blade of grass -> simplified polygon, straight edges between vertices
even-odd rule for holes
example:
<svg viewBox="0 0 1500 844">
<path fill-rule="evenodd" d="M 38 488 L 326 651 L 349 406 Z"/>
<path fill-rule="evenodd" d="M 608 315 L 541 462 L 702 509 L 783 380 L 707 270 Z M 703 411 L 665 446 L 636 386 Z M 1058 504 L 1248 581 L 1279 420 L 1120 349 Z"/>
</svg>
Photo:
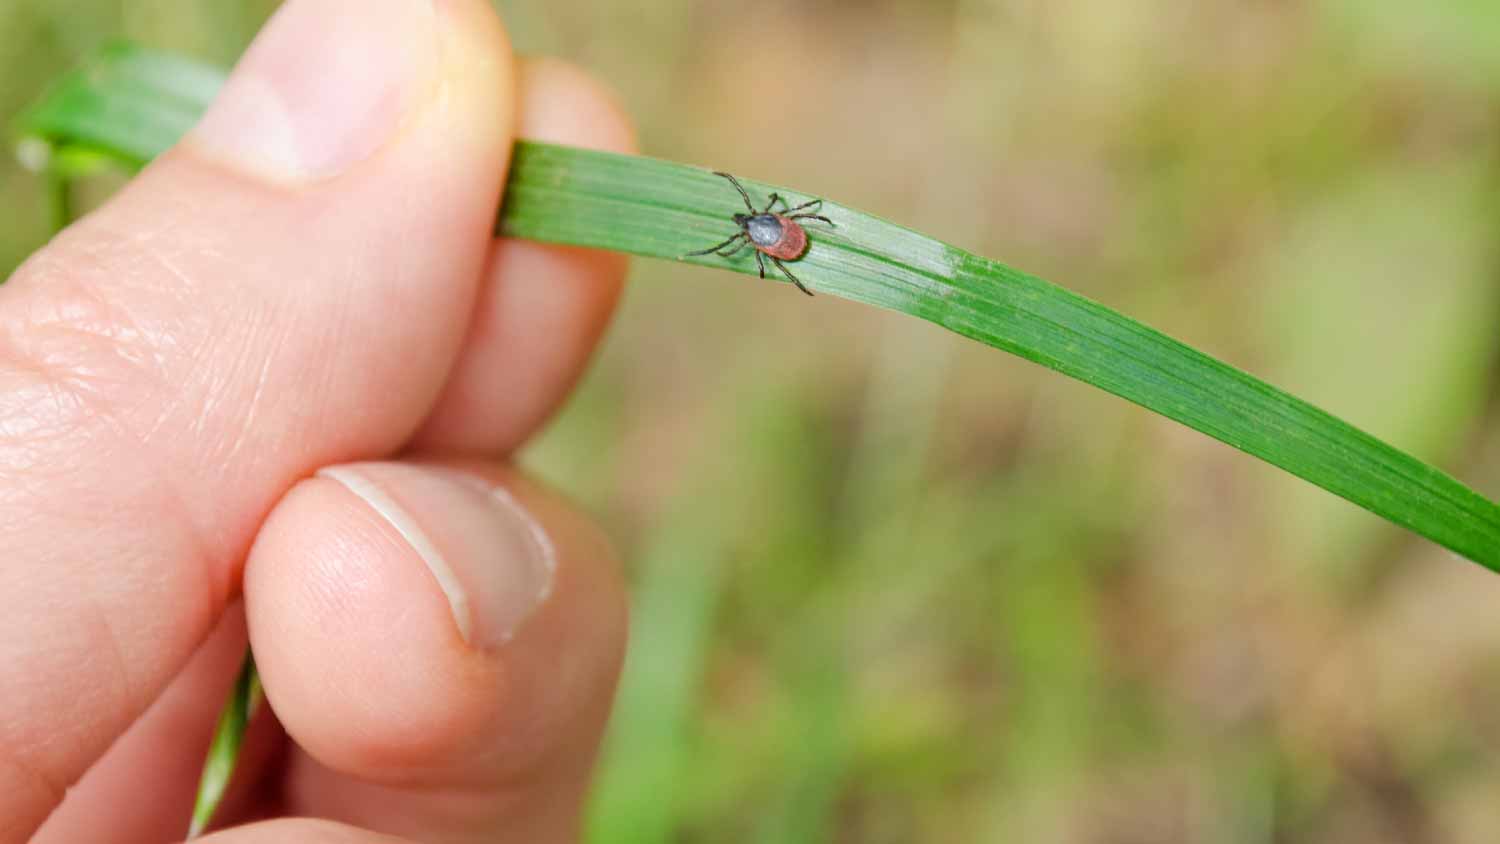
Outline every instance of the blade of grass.
<svg viewBox="0 0 1500 844">
<path fill-rule="evenodd" d="M 1493 569 L 1500 568 L 1500 508 L 1447 475 L 1300 400 L 1097 303 L 1035 277 L 830 202 L 823 211 L 841 225 L 836 232 L 821 235 L 798 271 L 814 289 L 917 316 L 1112 392 L 1270 462 Z M 673 258 L 723 231 L 727 200 L 720 180 L 704 171 L 671 163 L 524 144 L 518 147 L 500 227 L 507 235 Z M 693 261 L 750 273 L 752 264 L 709 256 Z M 752 191 L 778 191 L 797 204 L 802 193 L 746 181 Z"/>
<path fill-rule="evenodd" d="M 217 69 L 177 55 L 144 49 L 122 42 L 108 45 L 82 67 L 60 79 L 44 97 L 17 118 L 17 126 L 23 135 L 33 135 L 58 147 L 92 149 L 132 169 L 142 166 L 178 139 L 191 127 L 223 82 L 225 74 Z"/>
<path fill-rule="evenodd" d="M 229 785 L 250 719 L 260 699 L 260 685 L 253 657 L 247 652 L 234 688 L 217 722 L 201 776 L 187 838 L 196 838 L 206 830 Z"/>
<path fill-rule="evenodd" d="M 788 507 L 777 491 L 776 459 L 790 459 L 784 441 L 792 389 L 786 380 L 770 381 L 756 360 L 745 374 L 725 373 L 715 415 L 704 422 L 706 450 L 687 464 L 695 467 L 638 553 L 632 589 L 631 634 L 626 660 L 588 807 L 585 841 L 597 844 L 666 844 L 680 839 L 684 814 L 691 814 L 707 764 L 703 758 L 700 711 L 706 694 L 709 646 L 715 642 L 736 548 L 766 540 L 754 521 L 722 516 L 762 507 Z M 716 447 L 725 440 L 742 447 L 728 450 Z"/>
<path fill-rule="evenodd" d="M 753 841 L 769 844 L 811 844 L 835 839 L 838 799 L 850 773 L 853 741 L 850 719 L 850 681 L 838 651 L 829 643 L 838 639 L 834 635 L 820 643 L 809 643 L 810 650 L 795 657 L 801 664 L 786 668 L 798 708 L 783 751 L 787 772 L 770 807 L 758 819 Z"/>
<path fill-rule="evenodd" d="M 900 226 L 831 202 L 822 211 L 838 223 L 833 231 L 814 226 L 814 246 L 796 270 L 813 289 L 919 317 L 1099 387 L 1261 458 L 1492 569 L 1500 569 L 1500 508 L 1462 483 L 1295 397 L 1084 297 L 992 260 L 973 255 Z M 524 142 L 517 143 L 498 230 L 505 235 L 689 262 L 753 274 L 749 251 L 734 258 L 678 256 L 722 240 L 738 199 L 722 180 L 705 170 L 671 162 Z M 137 166 L 177 141 L 209 101 L 222 74 L 190 60 L 126 45 L 114 45 L 82 69 L 62 79 L 50 95 L 20 118 L 20 133 L 60 148 L 81 147 L 114 156 L 125 166 Z M 768 194 L 774 186 L 743 180 L 755 194 Z M 794 204 L 813 197 L 775 187 Z"/>
<path fill-rule="evenodd" d="M 682 781 L 692 775 L 691 756 L 692 732 L 707 664 L 706 649 L 713 637 L 709 635 L 727 580 L 726 550 L 730 545 L 723 520 L 713 518 L 705 502 L 719 502 L 717 496 L 700 494 L 684 496 L 643 553 L 639 578 L 633 590 L 631 640 L 588 811 L 585 841 L 598 843 L 661 844 L 674 840 L 681 809 Z"/>
</svg>

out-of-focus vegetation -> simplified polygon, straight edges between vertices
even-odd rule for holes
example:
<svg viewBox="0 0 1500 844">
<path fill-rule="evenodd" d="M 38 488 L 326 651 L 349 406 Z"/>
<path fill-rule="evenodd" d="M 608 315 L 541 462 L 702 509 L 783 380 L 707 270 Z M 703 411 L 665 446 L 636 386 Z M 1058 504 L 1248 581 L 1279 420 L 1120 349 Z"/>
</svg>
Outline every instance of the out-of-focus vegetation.
<svg viewBox="0 0 1500 844">
<path fill-rule="evenodd" d="M 608 522 L 638 584 L 634 645 L 590 825 L 593 842 L 742 841 L 1410 842 L 1492 841 L 1500 828 L 1500 580 L 1282 473 L 1114 398 L 913 321 L 722 274 L 642 262 L 614 333 L 579 396 L 524 460 Z M 1495 325 L 1500 295 L 1500 17 L 1484 4 L 1293 0 L 1085 2 L 761 0 L 751 15 L 735 0 L 501 1 L 520 50 L 564 55 L 614 82 L 653 155 L 713 165 L 839 198 L 1069 285 L 1270 380 L 1454 473 L 1493 499 L 1500 488 Z M 105 39 L 122 36 L 229 64 L 274 3 L 4 0 L 0 8 L 0 116 L 7 116 Z M 45 185 L 6 161 L 0 167 L 0 273 L 46 238 Z M 752 98 L 746 73 L 789 92 L 775 104 Z"/>
</svg>

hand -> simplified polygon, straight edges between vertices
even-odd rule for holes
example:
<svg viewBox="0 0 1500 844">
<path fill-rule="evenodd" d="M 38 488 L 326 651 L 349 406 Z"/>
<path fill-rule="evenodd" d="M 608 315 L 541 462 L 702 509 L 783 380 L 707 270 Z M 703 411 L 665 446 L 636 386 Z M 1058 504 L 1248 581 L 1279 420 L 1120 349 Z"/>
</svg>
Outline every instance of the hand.
<svg viewBox="0 0 1500 844">
<path fill-rule="evenodd" d="M 625 267 L 618 256 L 491 239 L 513 136 L 630 151 L 631 128 L 598 85 L 559 62 L 513 62 L 503 31 L 483 0 L 291 0 L 262 33 L 201 125 L 103 208 L 71 227 L 0 287 L 0 842 L 159 842 L 183 836 L 208 737 L 249 638 L 275 718 L 255 722 L 221 820 L 259 820 L 203 839 L 228 844 L 317 841 L 560 842 L 578 838 L 580 806 L 621 661 L 625 622 L 622 584 L 607 546 L 585 518 L 505 465 L 505 457 L 538 428 L 575 382 L 613 307 Z"/>
</svg>

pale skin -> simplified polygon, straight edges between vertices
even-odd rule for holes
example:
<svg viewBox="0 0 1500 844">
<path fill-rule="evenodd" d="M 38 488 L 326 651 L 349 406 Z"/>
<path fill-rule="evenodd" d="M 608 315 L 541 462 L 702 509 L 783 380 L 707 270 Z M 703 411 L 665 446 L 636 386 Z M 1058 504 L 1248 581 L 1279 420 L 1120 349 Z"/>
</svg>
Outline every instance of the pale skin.
<svg viewBox="0 0 1500 844">
<path fill-rule="evenodd" d="M 605 327 L 625 272 L 619 256 L 491 238 L 511 143 L 519 136 L 630 153 L 634 132 L 611 96 L 582 72 L 556 61 L 513 59 L 501 24 L 480 0 L 291 0 L 258 39 L 225 95 L 238 97 L 109 201 L 37 253 L 0 290 L 0 842 L 167 842 L 183 836 L 208 734 L 248 642 L 254 647 L 274 717 L 258 717 L 212 842 L 575 842 L 581 808 L 620 666 L 627 622 L 616 559 L 590 519 L 506 464 L 570 391 Z M 485 543 L 491 504 L 509 540 Z M 357 87 L 402 72 L 393 89 L 362 94 Z M 528 569 L 505 557 L 512 547 L 547 563 Z M 381 62 L 384 42 L 413 54 Z M 471 492 L 482 505 L 452 504 Z"/>
</svg>

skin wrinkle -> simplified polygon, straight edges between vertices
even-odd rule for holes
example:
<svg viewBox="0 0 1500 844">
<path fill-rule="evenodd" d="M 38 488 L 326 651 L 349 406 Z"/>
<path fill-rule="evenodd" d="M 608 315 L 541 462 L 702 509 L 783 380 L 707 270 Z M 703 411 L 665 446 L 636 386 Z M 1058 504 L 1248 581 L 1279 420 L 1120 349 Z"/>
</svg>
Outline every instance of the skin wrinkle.
<svg viewBox="0 0 1500 844">
<path fill-rule="evenodd" d="M 300 390 L 303 395 L 316 398 L 336 394 L 343 385 L 339 383 L 340 373 L 350 371 L 350 365 L 343 359 L 352 349 L 357 356 L 360 347 L 349 339 L 368 335 L 359 330 L 353 318 L 360 310 L 358 301 L 362 285 L 357 284 L 357 262 L 351 249 L 338 256 L 338 262 L 320 273 L 329 280 L 322 284 L 325 296 L 331 290 L 335 298 L 331 304 L 323 308 L 325 319 L 316 325 L 316 332 L 304 332 L 299 339 L 308 345 L 304 352 L 310 359 L 326 362 L 323 366 L 301 368 L 298 376 L 312 380 Z M 293 424 L 298 425 L 298 432 L 334 430 L 347 424 L 347 420 L 336 414 L 327 402 L 315 401 L 297 404 Z M 290 325 L 291 320 L 267 320 L 272 325 Z M 283 336 L 289 335 L 294 328 L 289 327 L 283 331 Z"/>
<path fill-rule="evenodd" d="M 32 275 L 49 267 L 33 263 L 21 284 L 51 286 L 47 293 L 61 296 L 63 304 L 30 309 L 24 331 L 12 323 L 5 336 L 11 349 L 4 366 L 33 375 L 0 397 L 8 417 L 34 419 L 50 410 L 52 418 L 43 424 L 55 433 L 40 444 L 33 433 L 23 442 L 13 441 L 0 461 L 11 464 L 10 474 L 26 478 L 26 484 L 14 480 L 6 485 L 22 487 L 36 483 L 30 474 L 53 464 L 60 451 L 63 464 L 75 463 L 66 457 L 79 441 L 88 443 L 92 455 L 111 451 L 130 460 L 151 463 L 152 441 L 132 432 L 125 420 L 142 399 L 163 391 L 163 353 L 152 346 L 171 334 L 142 331 L 124 309 L 114 308 L 96 289 L 79 284 L 77 275 L 46 272 L 42 278 Z M 234 556 L 243 556 L 244 549 L 221 548 L 213 533 L 203 531 L 187 507 L 181 486 L 158 474 L 145 490 L 131 490 L 128 502 L 118 493 L 106 493 L 108 506 L 123 506 L 128 512 L 148 512 L 175 528 L 167 542 L 198 564 L 185 566 L 201 581 L 195 591 L 203 597 L 197 614 L 203 634 L 227 602 L 234 576 Z M 146 690 L 125 671 L 119 637 L 97 602 L 90 623 L 114 655 L 127 721 L 139 716 Z M 22 398 L 39 387 L 60 398 L 43 407 Z M 105 271 L 96 250 L 89 250 L 89 273 Z M 98 478 L 74 478 L 72 485 L 97 490 Z M 117 400 L 121 392 L 119 385 L 128 385 L 137 393 L 134 401 Z M 47 506 L 49 499 L 41 496 L 30 507 Z M 49 481 L 40 488 L 61 489 L 58 483 Z M 55 791 L 56 782 L 40 780 Z M 29 291 L 23 285 L 17 291 L 24 297 Z M 183 514 L 177 520 L 162 514 Z M 24 335 L 32 342 L 15 342 Z"/>
<path fill-rule="evenodd" d="M 231 457 L 255 442 L 254 434 L 264 410 L 268 383 L 274 380 L 270 374 L 279 360 L 279 345 L 255 341 L 256 330 L 263 326 L 278 332 L 273 321 L 261 318 L 259 311 L 246 309 L 250 312 L 241 318 L 245 330 L 228 338 L 215 338 L 203 355 L 205 359 L 225 362 L 219 366 L 205 368 L 202 377 L 194 378 L 191 383 L 195 388 L 189 425 L 202 445 L 200 458 L 204 466 L 224 466 Z M 234 344 L 224 343 L 224 339 L 234 339 Z M 250 396 L 244 395 L 248 385 Z"/>
<path fill-rule="evenodd" d="M 46 800 L 52 805 L 59 805 L 67 793 L 67 785 L 49 777 L 40 768 L 25 762 L 14 751 L 15 745 L 4 741 L 0 746 L 0 775 L 8 768 L 17 773 L 22 783 L 30 783 L 47 796 Z M 6 825 L 3 815 L 0 815 L 0 841 L 23 841 L 23 832 L 29 832 L 30 826 Z M 3 778 L 0 782 L 7 782 L 11 778 Z"/>
<path fill-rule="evenodd" d="M 149 300 L 159 300 L 163 292 L 174 294 L 199 288 L 171 257 L 168 238 L 141 234 L 118 233 L 103 227 L 95 238 L 80 245 L 75 241 L 68 241 L 67 256 L 52 256 L 48 250 L 49 262 L 57 265 L 54 271 L 43 273 L 45 285 L 54 288 L 66 283 L 65 296 L 48 298 L 48 302 L 60 301 L 63 305 L 36 324 L 61 323 L 81 328 L 97 324 L 97 332 L 117 342 L 121 353 L 139 365 L 148 364 L 157 381 L 170 381 L 170 358 L 183 353 L 182 337 L 207 335 L 210 321 L 199 320 L 194 332 L 191 320 L 180 320 L 154 331 L 136 317 L 130 304 L 143 293 L 152 294 Z M 155 310 L 162 313 L 196 314 L 190 296 L 172 295 L 165 301 L 169 308 Z M 141 289 L 140 281 L 162 277 L 162 270 L 178 284 L 154 284 Z"/>
<path fill-rule="evenodd" d="M 72 307 L 58 306 L 47 300 L 42 305 L 23 299 L 21 308 L 11 310 L 22 318 L 0 322 L 0 359 L 15 376 L 7 379 L 0 398 L 0 417 L 24 421 L 15 433 L 29 438 L 50 430 L 54 440 L 74 432 L 86 443 L 92 428 L 83 423 L 104 408 L 91 405 L 107 391 L 92 384 L 105 381 L 103 373 L 108 367 L 79 365 L 81 349 L 93 354 L 92 347 L 118 351 L 122 333 L 115 322 L 101 319 L 112 310 L 96 291 L 75 282 L 73 273 L 64 270 L 61 263 L 47 252 L 18 269 L 13 285 L 49 286 L 78 301 Z M 92 250 L 84 252 L 95 274 L 105 271 Z M 128 364 L 127 373 L 138 367 L 128 356 L 100 354 L 101 361 L 116 356 Z M 40 389 L 52 401 L 38 402 L 36 394 Z M 111 422 L 110 414 L 102 414 L 98 421 Z M 79 330 L 84 324 L 93 324 L 94 331 Z M 90 312 L 101 316 L 88 320 Z"/>
<path fill-rule="evenodd" d="M 319 367 L 307 367 L 291 376 L 292 367 L 283 365 L 282 342 L 239 343 L 232 363 L 223 366 L 223 375 L 205 388 L 199 403 L 203 411 L 194 416 L 193 427 L 203 445 L 200 457 L 203 466 L 215 468 L 230 466 L 270 470 L 280 481 L 277 497 L 304 472 L 304 452 L 297 447 L 303 440 L 302 405 L 288 406 L 283 397 L 302 390 L 301 385 L 289 385 L 287 381 L 302 378 Z M 283 327 L 266 320 L 265 331 L 277 340 L 285 338 L 296 327 Z M 338 385 L 328 382 L 324 391 L 312 395 L 327 395 Z M 268 417 L 282 417 L 274 427 L 264 421 Z M 267 431 L 282 431 L 269 443 Z"/>
<path fill-rule="evenodd" d="M 50 271 L 46 265 L 25 267 L 10 284 L 49 290 L 41 304 L 26 308 L 24 325 L 8 324 L 7 336 L 12 353 L 5 363 L 19 362 L 77 396 L 80 413 L 74 425 L 84 429 L 88 420 L 106 424 L 122 435 L 129 432 L 124 420 L 134 408 L 172 397 L 168 350 L 178 346 L 174 331 L 147 331 L 128 309 L 117 304 L 103 293 L 116 287 L 111 283 L 117 268 L 99 258 L 98 250 L 89 248 L 81 279 L 76 267 L 69 271 Z M 100 284 L 87 283 L 92 276 L 101 279 Z"/>
<path fill-rule="evenodd" d="M 96 632 L 90 635 L 91 640 L 102 640 L 103 647 L 90 647 L 89 654 L 108 652 L 120 699 L 125 701 L 130 712 L 144 712 L 155 695 L 146 694 L 139 683 L 134 680 L 123 645 L 123 641 L 108 615 L 97 598 L 90 598 L 88 606 L 91 611 L 87 616 L 93 623 L 90 628 Z"/>
<path fill-rule="evenodd" d="M 180 283 L 184 289 L 193 289 L 195 285 L 189 275 L 170 257 L 170 252 L 166 249 L 157 247 L 158 240 L 137 238 L 136 242 L 140 246 L 143 257 L 154 264 Z M 154 341 L 145 348 L 155 353 L 153 361 L 156 365 L 158 373 L 163 375 L 169 370 L 168 357 L 164 352 L 169 348 L 176 353 L 181 353 L 175 333 L 168 331 L 149 333 L 140 329 L 138 324 L 133 323 L 138 337 L 143 339 L 149 336 Z M 128 308 L 118 307 L 116 313 L 128 316 Z M 179 289 L 170 285 L 167 289 Z"/>
<path fill-rule="evenodd" d="M 214 321 L 202 319 L 201 314 L 195 327 L 192 320 L 182 320 L 160 332 L 141 333 L 146 346 L 155 352 L 158 371 L 162 382 L 172 384 L 169 359 L 213 360 L 212 350 L 220 337 L 207 329 Z M 157 415 L 141 433 L 141 440 L 154 440 L 162 429 L 170 425 L 174 417 L 190 406 L 198 409 L 189 413 L 191 433 L 202 434 L 206 429 L 203 423 L 212 415 L 218 393 L 210 384 L 194 378 L 189 384 L 202 384 L 207 388 L 201 398 L 187 388 L 163 390 Z M 143 276 L 152 277 L 154 268 L 163 270 L 177 283 L 163 286 L 170 291 L 192 291 L 200 288 L 193 274 L 184 269 L 173 256 L 176 251 L 187 247 L 169 248 L 170 241 L 147 237 L 130 238 L 139 253 L 134 263 L 145 265 Z M 196 309 L 186 301 L 170 301 L 169 306 L 187 313 L 196 313 Z M 199 349 L 186 350 L 182 337 L 187 335 L 200 337 Z M 206 249 L 197 251 L 202 257 L 211 257 L 218 253 Z M 208 367 L 211 377 L 217 370 Z"/>
<path fill-rule="evenodd" d="M 29 373 L 34 377 L 30 383 L 7 389 L 7 393 L 19 392 L 27 387 L 43 386 L 49 395 L 65 397 L 50 404 L 57 417 L 36 427 L 61 431 L 90 430 L 99 426 L 119 429 L 115 413 L 104 413 L 108 390 L 102 385 L 109 381 L 102 365 L 89 366 L 83 359 L 90 357 L 89 353 L 79 354 L 81 346 L 96 344 L 96 336 L 55 325 L 30 331 L 31 337 L 46 334 L 45 343 L 6 343 L 8 353 L 3 364 L 16 373 Z M 7 400 L 6 405 L 12 405 L 16 416 L 38 416 L 37 407 Z M 11 332 L 12 338 L 21 332 Z"/>
<path fill-rule="evenodd" d="M 313 402 L 298 406 L 297 424 L 304 430 L 330 430 L 345 424 L 345 420 L 336 415 L 333 409 L 326 402 Z M 338 387 L 336 373 L 344 368 L 338 365 L 325 368 L 317 374 L 316 382 L 309 386 L 308 395 L 328 395 Z M 347 319 L 341 319 L 331 327 L 334 333 L 327 342 L 330 348 L 316 350 L 319 356 L 331 360 L 336 358 L 340 347 L 336 341 L 339 336 L 338 331 L 347 325 Z"/>
<path fill-rule="evenodd" d="M 65 304 L 48 306 L 39 314 L 29 315 L 26 336 L 64 339 L 17 350 L 14 359 L 27 364 L 74 399 L 75 412 L 55 424 L 61 434 L 76 428 L 80 440 L 94 443 L 93 426 L 108 426 L 123 448 L 150 453 L 191 399 L 190 433 L 202 435 L 210 429 L 215 409 L 223 405 L 217 385 L 238 383 L 213 368 L 214 380 L 192 379 L 205 390 L 186 389 L 172 379 L 169 361 L 214 358 L 209 352 L 217 337 L 208 329 L 215 321 L 183 301 L 203 285 L 173 257 L 180 249 L 165 235 L 123 235 L 105 230 L 102 239 L 97 237 L 78 250 L 67 244 L 66 264 L 47 250 L 48 259 L 22 268 L 15 283 L 46 286 Z M 169 473 L 160 481 L 168 512 L 182 514 L 192 533 L 213 596 L 227 596 L 236 559 L 242 559 L 246 548 L 216 550 L 213 531 L 198 524 L 192 509 Z M 132 280 L 158 278 L 170 275 L 172 284 L 157 283 L 146 286 L 153 313 L 185 313 L 191 316 L 150 328 L 128 307 L 116 304 L 142 292 Z M 254 423 L 233 413 L 226 418 L 234 420 L 231 452 L 241 449 Z M 143 406 L 155 409 L 148 423 L 135 429 L 127 420 Z M 36 417 L 35 404 L 17 408 L 19 415 Z M 194 254 L 213 255 L 216 251 L 206 248 Z M 13 327 L 9 334 L 14 338 L 22 332 Z M 65 345 L 61 355 L 51 350 Z M 199 345 L 199 355 L 187 349 Z M 195 345 L 184 339 L 201 338 Z"/>
<path fill-rule="evenodd" d="M 227 464 L 235 462 L 252 442 L 251 432 L 258 428 L 268 393 L 268 389 L 273 380 L 271 374 L 275 358 L 268 354 L 261 359 L 253 377 L 253 387 L 243 412 L 240 416 L 242 422 L 217 462 Z"/>
<path fill-rule="evenodd" d="M 48 741 L 56 741 L 56 735 L 43 736 L 41 741 L 28 740 L 26 734 L 16 735 L 17 723 L 0 720 L 0 773 L 7 767 L 19 773 L 23 781 L 36 785 L 54 805 L 61 802 L 67 791 L 69 784 L 66 779 L 49 770 L 37 760 L 42 754 L 36 749 L 47 746 Z"/>
<path fill-rule="evenodd" d="M 0 382 L 10 382 L 0 389 L 0 455 L 0 477 L 8 478 L 0 487 L 18 492 L 9 500 L 24 512 L 27 498 L 18 491 L 29 489 L 47 489 L 49 484 L 65 483 L 75 478 L 88 454 L 94 456 L 111 451 L 109 445 L 101 445 L 100 429 L 111 431 L 123 452 L 131 447 L 123 427 L 108 413 L 94 413 L 91 393 L 79 386 L 79 379 L 64 376 L 56 365 L 42 362 L 17 350 L 1 357 Z M 32 508 L 45 501 L 32 494 Z M 78 481 L 87 486 L 95 480 L 85 478 Z M 42 484 L 21 483 L 21 477 Z"/>
<path fill-rule="evenodd" d="M 64 425 L 62 420 L 76 418 L 80 411 L 81 400 L 75 393 L 36 369 L 21 368 L 8 375 L 0 375 L 0 379 L 13 383 L 0 387 L 0 451 L 13 450 L 23 454 L 38 452 L 48 442 L 76 433 L 76 426 Z M 40 459 L 29 459 L 16 462 L 28 468 L 38 466 Z M 87 441 L 80 439 L 80 445 Z"/>
<path fill-rule="evenodd" d="M 96 680 L 106 684 L 113 682 L 134 718 L 150 705 L 149 698 L 140 693 L 140 687 L 132 680 L 121 639 L 96 599 L 90 602 L 91 613 L 86 616 L 93 622 L 88 625 L 91 656 L 107 651 L 109 668 L 105 670 L 114 680 L 104 680 L 100 675 L 98 658 L 91 659 L 86 667 L 91 680 L 90 688 L 98 688 Z M 46 770 L 42 762 L 29 759 L 24 751 L 29 746 L 38 761 L 48 755 L 40 749 L 67 737 L 72 748 L 62 756 L 86 756 L 92 754 L 87 730 L 81 730 L 67 735 L 52 734 L 40 740 L 27 741 L 25 736 L 0 743 L 0 749 L 10 748 L 9 760 L 43 784 L 55 805 L 60 803 L 73 783 L 65 775 Z"/>
<path fill-rule="evenodd" d="M 89 602 L 89 610 L 75 619 L 88 642 L 85 652 L 95 655 L 107 650 L 111 656 L 104 661 L 113 666 L 113 686 L 118 695 L 94 691 L 92 695 L 108 699 L 117 699 L 126 723 L 132 721 L 146 711 L 154 692 L 135 679 L 129 670 L 123 642 L 106 609 L 96 597 Z M 189 618 L 196 618 L 200 641 L 211 631 L 213 620 L 220 616 L 227 603 L 226 587 L 214 582 L 212 566 L 186 566 L 181 568 L 192 569 L 203 585 L 194 591 L 204 596 L 204 602 L 195 616 L 190 614 L 186 603 L 180 611 Z M 56 734 L 29 741 L 13 736 L 0 742 L 0 748 L 18 748 L 30 744 L 41 756 L 39 749 L 62 738 Z M 125 579 L 138 580 L 149 577 L 150 560 L 134 560 L 123 566 Z M 87 732 L 72 734 L 76 744 L 72 755 L 91 755 L 98 750 L 90 747 Z M 88 665 L 79 667 L 81 673 L 94 677 L 104 672 L 100 670 L 101 664 L 91 659 Z M 40 772 L 41 764 L 24 762 L 14 749 L 11 753 L 15 761 Z M 192 543 L 197 535 L 190 531 L 179 531 L 176 538 Z M 97 571 L 97 577 L 113 578 L 118 576 L 108 571 Z M 183 665 L 191 655 L 193 645 L 180 656 Z M 96 690 L 102 686 L 111 687 L 110 681 L 102 681 L 89 687 Z M 200 553 L 190 551 L 183 556 L 203 557 Z M 99 594 L 98 590 L 84 589 L 83 594 Z M 44 779 L 49 784 L 57 782 L 56 776 Z M 121 587 L 120 593 L 129 592 L 133 588 Z"/>
</svg>

